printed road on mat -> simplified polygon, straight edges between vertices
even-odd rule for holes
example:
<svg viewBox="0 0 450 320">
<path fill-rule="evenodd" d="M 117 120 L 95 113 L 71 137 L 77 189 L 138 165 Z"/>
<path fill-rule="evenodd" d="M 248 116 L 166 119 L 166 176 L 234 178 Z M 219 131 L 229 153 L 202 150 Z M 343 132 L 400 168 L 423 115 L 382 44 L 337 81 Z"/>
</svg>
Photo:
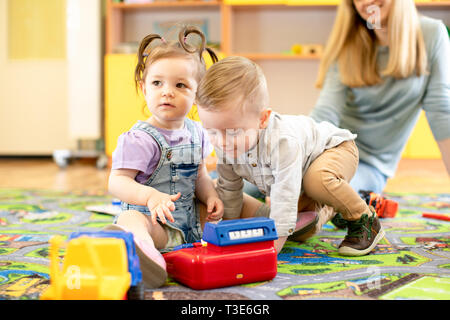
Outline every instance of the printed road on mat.
<svg viewBox="0 0 450 320">
<path fill-rule="evenodd" d="M 325 225 L 321 233 L 304 243 L 288 242 L 278 256 L 278 275 L 271 281 L 200 291 L 192 290 L 169 279 L 163 287 L 146 291 L 146 299 L 333 299 L 450 299 L 450 222 L 421 218 L 422 212 L 450 213 L 450 194 L 386 194 L 388 198 L 399 201 L 399 212 L 396 218 L 381 220 L 387 235 L 371 254 L 361 257 L 342 257 L 337 254 L 337 247 L 345 235 L 345 231 L 336 229 L 330 224 Z M 113 200 L 106 194 L 70 193 L 36 190 L 0 189 L 0 299 L 38 299 L 43 290 L 49 285 L 48 241 L 52 235 L 58 234 L 67 238 L 72 231 L 97 230 L 112 222 L 112 216 L 87 212 L 85 206 L 108 204 Z M 62 259 L 65 251 L 60 251 Z"/>
</svg>

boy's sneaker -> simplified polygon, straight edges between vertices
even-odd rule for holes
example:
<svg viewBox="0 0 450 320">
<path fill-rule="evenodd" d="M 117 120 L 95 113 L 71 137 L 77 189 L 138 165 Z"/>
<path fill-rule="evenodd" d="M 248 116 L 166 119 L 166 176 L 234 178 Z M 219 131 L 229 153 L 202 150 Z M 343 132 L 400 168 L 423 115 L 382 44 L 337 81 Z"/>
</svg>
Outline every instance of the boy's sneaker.
<svg viewBox="0 0 450 320">
<path fill-rule="evenodd" d="M 383 218 L 391 218 L 395 217 L 398 210 L 398 203 L 395 201 L 387 199 L 380 195 L 370 191 L 360 190 L 359 194 L 364 201 L 370 206 L 373 206 L 378 217 Z M 339 229 L 343 229 L 347 228 L 347 220 L 344 219 L 341 213 L 337 213 L 330 222 Z"/>
<path fill-rule="evenodd" d="M 347 235 L 340 245 L 338 251 L 340 255 L 349 256 L 360 256 L 368 254 L 378 243 L 384 236 L 385 232 L 382 228 L 374 208 L 370 206 L 370 214 L 363 214 L 359 220 L 353 221 L 347 221 Z"/>
<path fill-rule="evenodd" d="M 339 229 L 343 229 L 347 228 L 347 225 L 348 221 L 343 218 L 342 214 L 338 212 L 331 220 L 332 224 L 338 228 Z"/>
</svg>

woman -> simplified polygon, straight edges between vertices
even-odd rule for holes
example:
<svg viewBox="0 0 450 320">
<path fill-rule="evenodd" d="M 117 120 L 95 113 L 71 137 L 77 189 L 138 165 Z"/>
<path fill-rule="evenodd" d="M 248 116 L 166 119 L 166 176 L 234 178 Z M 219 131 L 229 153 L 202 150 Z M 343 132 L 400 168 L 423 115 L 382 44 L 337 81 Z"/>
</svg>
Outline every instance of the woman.
<svg viewBox="0 0 450 320">
<path fill-rule="evenodd" d="M 329 121 L 339 127 L 348 129 L 358 135 L 356 142 L 359 150 L 360 160 L 358 169 L 350 184 L 356 190 L 370 190 L 380 194 L 385 186 L 387 178 L 393 176 L 408 138 L 420 114 L 421 109 L 424 109 L 434 137 L 438 144 L 448 173 L 450 173 L 450 50 L 448 34 L 444 24 L 439 20 L 432 19 L 418 14 L 413 0 L 342 0 L 338 8 L 336 19 L 320 65 L 317 86 L 322 88 L 318 101 L 310 115 L 317 121 Z"/>
</svg>

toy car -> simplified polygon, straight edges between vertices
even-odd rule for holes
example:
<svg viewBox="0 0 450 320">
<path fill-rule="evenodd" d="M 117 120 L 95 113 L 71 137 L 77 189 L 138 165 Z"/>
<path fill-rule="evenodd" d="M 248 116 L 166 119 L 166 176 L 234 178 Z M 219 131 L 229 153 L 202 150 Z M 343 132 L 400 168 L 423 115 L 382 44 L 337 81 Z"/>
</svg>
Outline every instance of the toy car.
<svg viewBox="0 0 450 320">
<path fill-rule="evenodd" d="M 274 245 L 274 241 L 277 237 L 274 221 L 268 218 L 255 218 L 241 219 L 222 221 L 216 224 L 206 223 L 203 234 L 203 242 L 181 245 L 173 251 L 163 255 L 166 261 L 168 274 L 174 279 L 194 289 L 209 289 L 254 282 L 270 280 L 277 275 L 277 255 Z"/>
<path fill-rule="evenodd" d="M 50 285 L 40 298 L 44 300 L 88 300 L 99 299 L 103 300 L 136 299 L 143 299 L 143 287 L 142 276 L 132 234 L 127 232 L 109 231 L 101 231 L 97 232 L 76 232 L 71 234 L 68 240 L 62 271 L 59 265 L 58 252 L 63 243 L 62 237 L 56 236 L 50 239 Z"/>
</svg>

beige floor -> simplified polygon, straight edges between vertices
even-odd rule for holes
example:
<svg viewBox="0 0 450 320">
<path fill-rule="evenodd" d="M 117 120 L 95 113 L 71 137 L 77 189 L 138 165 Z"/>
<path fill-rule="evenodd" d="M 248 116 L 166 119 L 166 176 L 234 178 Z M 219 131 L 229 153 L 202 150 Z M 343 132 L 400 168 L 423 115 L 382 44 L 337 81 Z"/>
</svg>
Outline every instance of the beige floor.
<svg viewBox="0 0 450 320">
<path fill-rule="evenodd" d="M 50 159 L 10 159 L 0 158 L 0 188 L 22 188 L 49 189 L 67 191 L 82 191 L 101 192 L 106 190 L 108 177 L 109 173 L 109 169 L 100 170 L 96 169 L 95 164 L 89 161 L 83 160 L 75 161 L 65 169 L 61 169 Z M 422 192 L 426 193 L 431 192 L 450 193 L 450 179 L 441 160 L 411 160 L 403 159 L 400 163 L 395 177 L 389 180 L 386 189 L 389 192 Z"/>
</svg>

